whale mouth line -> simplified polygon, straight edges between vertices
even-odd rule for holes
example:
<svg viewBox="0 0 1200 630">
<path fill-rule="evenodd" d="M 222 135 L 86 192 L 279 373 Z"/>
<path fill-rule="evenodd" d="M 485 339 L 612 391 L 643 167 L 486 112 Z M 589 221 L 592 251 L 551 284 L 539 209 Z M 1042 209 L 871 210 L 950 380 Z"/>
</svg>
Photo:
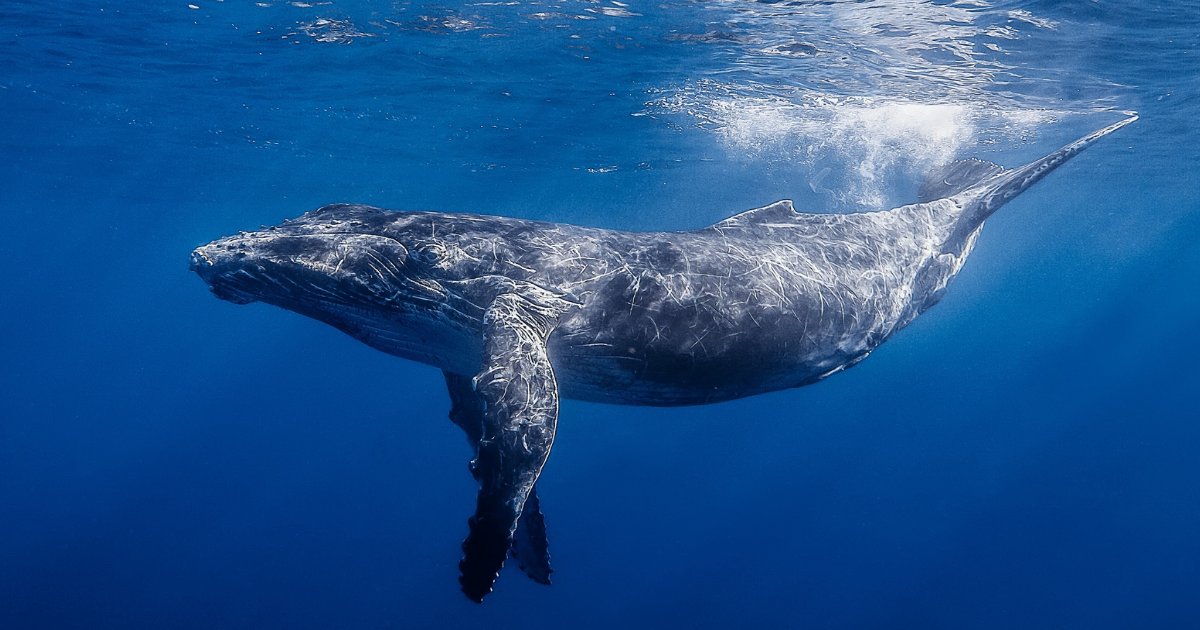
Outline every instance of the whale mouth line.
<svg viewBox="0 0 1200 630">
<path fill-rule="evenodd" d="M 389 308 L 401 311 L 438 310 L 445 305 L 449 293 L 435 283 L 397 277 L 388 285 L 390 290 L 371 293 L 347 292 L 340 288 L 284 274 L 272 274 L 263 269 L 241 267 L 229 268 L 223 266 L 202 251 L 192 253 L 191 269 L 207 284 L 214 297 L 236 304 L 265 302 L 289 308 L 306 300 L 321 305 L 331 312 L 349 309 L 365 300 L 383 308 Z"/>
<path fill-rule="evenodd" d="M 242 305 L 257 302 L 258 298 L 248 293 L 227 285 L 210 285 L 210 290 L 213 295 L 222 300 L 235 304 Z"/>
</svg>

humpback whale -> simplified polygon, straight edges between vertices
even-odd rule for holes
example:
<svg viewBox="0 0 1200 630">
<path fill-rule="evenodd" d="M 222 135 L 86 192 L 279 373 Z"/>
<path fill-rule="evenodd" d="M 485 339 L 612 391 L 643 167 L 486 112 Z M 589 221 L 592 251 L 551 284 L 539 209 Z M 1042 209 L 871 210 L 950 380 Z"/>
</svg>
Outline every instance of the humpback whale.
<svg viewBox="0 0 1200 630">
<path fill-rule="evenodd" d="M 463 429 L 474 451 L 469 468 L 480 486 L 459 566 L 462 592 L 478 603 L 489 593 L 510 555 L 531 579 L 548 584 L 550 568 L 545 525 L 535 485 L 555 439 L 560 396 L 607 403 L 666 406 L 711 403 L 810 384 L 857 364 L 879 345 L 941 299 L 968 256 L 986 219 L 1005 203 L 1100 138 L 1136 120 L 1133 116 L 1090 134 L 1034 162 L 1011 170 L 977 159 L 958 161 L 928 179 L 919 190 L 919 202 L 885 211 L 838 214 L 801 214 L 786 200 L 737 214 L 700 230 L 672 232 L 630 232 L 475 214 L 389 211 L 361 205 L 331 204 L 273 227 L 220 239 L 192 251 L 191 266 L 218 297 L 236 303 L 265 302 L 320 320 L 381 351 L 442 369 L 451 401 L 450 419 Z"/>
</svg>

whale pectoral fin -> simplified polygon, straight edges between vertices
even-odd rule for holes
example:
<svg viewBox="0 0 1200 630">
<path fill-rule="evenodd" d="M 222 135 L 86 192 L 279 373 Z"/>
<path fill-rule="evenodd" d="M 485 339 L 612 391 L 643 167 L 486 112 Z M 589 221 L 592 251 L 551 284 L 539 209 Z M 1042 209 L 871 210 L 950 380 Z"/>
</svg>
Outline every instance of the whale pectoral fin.
<svg viewBox="0 0 1200 630">
<path fill-rule="evenodd" d="M 530 491 L 516 529 L 510 555 L 518 561 L 518 566 L 530 579 L 543 584 L 550 584 L 549 576 L 551 571 L 546 528 L 535 485 Z M 444 371 L 444 376 L 451 399 L 450 419 L 465 432 L 476 454 L 482 436 L 483 414 L 483 402 L 475 391 L 470 378 Z"/>
<path fill-rule="evenodd" d="M 517 560 L 519 568 L 532 580 L 541 584 L 550 585 L 551 567 L 545 523 L 535 485 L 528 496 L 517 527 L 511 552 L 512 557 Z"/>
<path fill-rule="evenodd" d="M 477 448 L 482 435 L 483 405 L 475 391 L 471 378 L 443 370 L 443 374 L 451 401 L 450 420 L 464 431 L 473 449 Z"/>
<path fill-rule="evenodd" d="M 504 293 L 496 297 L 484 316 L 484 345 L 483 368 L 475 378 L 475 391 L 483 404 L 481 440 L 472 468 L 480 484 L 476 512 L 469 522 L 469 534 L 463 544 L 464 555 L 460 565 L 462 590 L 471 599 L 479 603 L 490 592 L 514 542 L 514 535 L 531 493 L 552 446 L 558 414 L 558 390 L 546 345 L 548 336 L 570 304 L 541 290 L 537 293 Z"/>
</svg>

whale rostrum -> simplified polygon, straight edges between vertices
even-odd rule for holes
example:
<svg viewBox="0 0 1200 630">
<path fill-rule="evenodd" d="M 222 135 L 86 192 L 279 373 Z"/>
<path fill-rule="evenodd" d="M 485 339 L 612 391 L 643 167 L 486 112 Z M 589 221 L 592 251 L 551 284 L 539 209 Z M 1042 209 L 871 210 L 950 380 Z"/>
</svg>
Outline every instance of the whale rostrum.
<svg viewBox="0 0 1200 630">
<path fill-rule="evenodd" d="M 1030 164 L 1010 170 L 979 160 L 957 161 L 921 185 L 919 202 L 885 211 L 842 214 L 799 214 L 788 200 L 750 210 L 695 231 L 630 232 L 476 214 L 388 211 L 363 205 L 331 204 L 274 227 L 219 239 L 192 252 L 192 267 L 219 297 L 236 303 L 265 302 L 323 321 L 384 352 L 443 370 L 452 403 L 450 418 L 464 430 L 474 452 L 470 468 L 480 487 L 460 565 L 462 591 L 476 602 L 488 594 L 509 555 L 533 580 L 549 584 L 549 553 L 536 483 L 554 442 L 560 397 L 620 404 L 670 406 L 716 402 L 810 384 L 858 363 L 880 344 L 940 300 L 970 252 L 985 220 L 997 209 L 1096 140 L 1136 120 L 1135 115 L 1090 134 Z"/>
</svg>

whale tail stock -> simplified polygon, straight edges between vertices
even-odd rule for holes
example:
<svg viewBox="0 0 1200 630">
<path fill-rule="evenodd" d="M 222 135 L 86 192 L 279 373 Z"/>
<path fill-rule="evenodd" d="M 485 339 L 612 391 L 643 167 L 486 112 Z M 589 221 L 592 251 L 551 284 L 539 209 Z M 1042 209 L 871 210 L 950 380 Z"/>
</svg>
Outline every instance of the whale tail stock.
<svg viewBox="0 0 1200 630">
<path fill-rule="evenodd" d="M 1000 207 L 1101 138 L 1137 120 L 1138 116 L 1133 114 L 1123 120 L 1093 132 L 1039 159 L 1018 168 L 1006 169 L 992 163 L 976 159 L 963 160 L 952 163 L 945 170 L 930 178 L 922 185 L 919 194 L 921 202 L 944 198 L 951 198 L 958 201 L 963 210 L 956 220 L 949 242 L 962 242 Z"/>
</svg>

